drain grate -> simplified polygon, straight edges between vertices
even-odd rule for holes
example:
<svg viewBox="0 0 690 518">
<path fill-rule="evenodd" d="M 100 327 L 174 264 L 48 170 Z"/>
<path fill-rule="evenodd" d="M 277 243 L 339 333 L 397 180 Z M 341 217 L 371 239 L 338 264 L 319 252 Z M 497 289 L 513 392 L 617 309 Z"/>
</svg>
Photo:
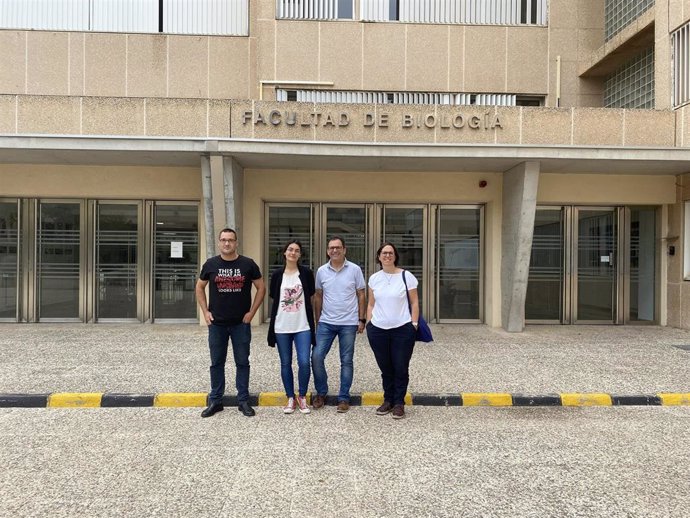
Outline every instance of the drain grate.
<svg viewBox="0 0 690 518">
<path fill-rule="evenodd" d="M 686 344 L 684 345 L 674 345 L 674 347 L 678 348 L 685 351 L 690 351 L 690 344 Z"/>
</svg>

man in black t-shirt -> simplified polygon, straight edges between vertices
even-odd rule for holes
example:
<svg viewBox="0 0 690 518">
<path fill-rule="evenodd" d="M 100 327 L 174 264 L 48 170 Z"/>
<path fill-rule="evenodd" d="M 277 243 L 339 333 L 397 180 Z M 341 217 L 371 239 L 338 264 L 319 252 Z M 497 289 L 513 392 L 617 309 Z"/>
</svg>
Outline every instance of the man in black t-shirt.
<svg viewBox="0 0 690 518">
<path fill-rule="evenodd" d="M 239 255 L 237 251 L 238 245 L 237 234 L 233 229 L 225 228 L 219 234 L 220 255 L 208 259 L 203 266 L 195 290 L 197 300 L 209 329 L 209 337 L 211 390 L 209 394 L 209 406 L 201 413 L 202 417 L 209 417 L 224 409 L 222 401 L 225 390 L 225 366 L 229 341 L 231 339 L 236 370 L 236 381 L 238 408 L 245 416 L 252 416 L 256 414 L 249 404 L 249 358 L 251 335 L 251 321 L 263 301 L 266 290 L 259 268 L 252 259 Z M 257 289 L 253 300 L 251 296 L 252 284 Z M 209 290 L 209 298 L 208 305 L 205 289 L 208 284 Z"/>
</svg>

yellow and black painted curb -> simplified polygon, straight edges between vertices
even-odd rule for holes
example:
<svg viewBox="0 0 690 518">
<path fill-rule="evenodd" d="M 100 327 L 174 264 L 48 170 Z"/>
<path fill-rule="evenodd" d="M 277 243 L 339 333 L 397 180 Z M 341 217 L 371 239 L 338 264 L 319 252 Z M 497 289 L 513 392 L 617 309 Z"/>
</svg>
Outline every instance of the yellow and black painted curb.
<svg viewBox="0 0 690 518">
<path fill-rule="evenodd" d="M 660 393 L 649 395 L 618 395 L 602 393 L 563 393 L 540 395 L 534 395 L 503 393 L 475 393 L 465 392 L 454 394 L 407 394 L 405 401 L 407 405 L 452 407 L 459 406 L 530 407 L 553 406 L 690 406 L 690 393 Z M 0 408 L 104 408 L 127 407 L 203 407 L 208 405 L 208 393 L 188 393 L 135 394 L 107 393 L 48 393 L 24 394 L 0 393 Z M 255 406 L 283 406 L 286 402 L 285 394 L 281 392 L 264 392 L 250 396 L 249 403 Z M 383 401 L 383 392 L 365 392 L 350 397 L 350 404 L 354 406 L 379 406 Z M 231 406 L 238 404 L 235 395 L 226 395 L 223 400 L 224 405 Z M 338 399 L 334 396 L 329 396 L 325 404 L 336 405 Z M 308 394 L 309 402 L 312 395 Z"/>
</svg>

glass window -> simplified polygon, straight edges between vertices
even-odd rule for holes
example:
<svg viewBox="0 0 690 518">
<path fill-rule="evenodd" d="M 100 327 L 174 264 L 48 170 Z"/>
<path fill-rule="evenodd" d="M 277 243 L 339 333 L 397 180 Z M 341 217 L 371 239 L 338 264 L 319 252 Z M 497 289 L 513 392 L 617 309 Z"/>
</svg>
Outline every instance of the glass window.
<svg viewBox="0 0 690 518">
<path fill-rule="evenodd" d="M 18 205 L 16 201 L 3 202 L 0 205 L 0 319 L 16 320 L 17 316 L 18 262 L 19 240 L 19 224 Z"/>
</svg>

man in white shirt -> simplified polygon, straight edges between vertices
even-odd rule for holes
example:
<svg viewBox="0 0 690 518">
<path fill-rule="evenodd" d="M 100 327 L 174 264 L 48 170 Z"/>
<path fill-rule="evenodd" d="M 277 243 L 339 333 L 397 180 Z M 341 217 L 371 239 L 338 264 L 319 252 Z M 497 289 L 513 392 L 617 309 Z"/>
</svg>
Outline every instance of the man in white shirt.
<svg viewBox="0 0 690 518">
<path fill-rule="evenodd" d="M 364 329 L 366 309 L 365 290 L 366 286 L 361 268 L 356 264 L 347 261 L 346 256 L 347 251 L 343 237 L 334 236 L 329 240 L 327 252 L 330 260 L 318 269 L 316 277 L 316 291 L 314 299 L 315 320 L 317 324 L 316 345 L 312 352 L 312 364 L 316 393 L 312 402 L 314 410 L 323 407 L 328 393 L 327 374 L 325 367 L 325 359 L 336 337 L 338 337 L 341 365 L 340 386 L 337 411 L 343 413 L 349 410 L 350 392 L 353 376 L 353 362 L 355 338 L 357 333 L 362 333 Z"/>
</svg>

